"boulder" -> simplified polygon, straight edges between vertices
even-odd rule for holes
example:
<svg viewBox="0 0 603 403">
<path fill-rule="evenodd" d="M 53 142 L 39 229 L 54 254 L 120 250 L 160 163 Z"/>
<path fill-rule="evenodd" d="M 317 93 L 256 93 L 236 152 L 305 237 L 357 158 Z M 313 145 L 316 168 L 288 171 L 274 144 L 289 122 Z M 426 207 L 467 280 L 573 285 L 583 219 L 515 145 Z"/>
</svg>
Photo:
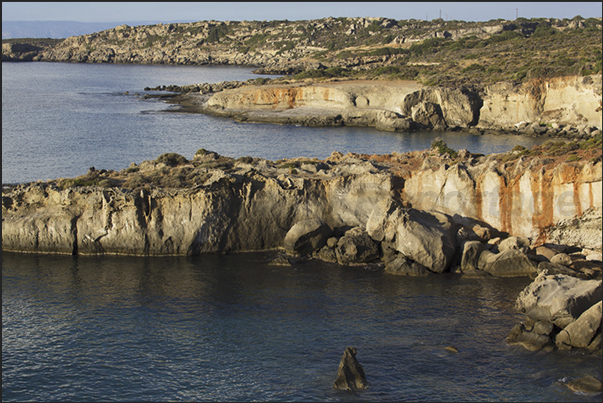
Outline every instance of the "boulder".
<svg viewBox="0 0 603 403">
<path fill-rule="evenodd" d="M 472 226 L 464 226 L 457 231 L 457 241 L 459 245 L 469 241 L 476 241 L 487 242 L 490 238 L 491 234 L 490 229 L 476 224 Z"/>
<path fill-rule="evenodd" d="M 549 260 L 559 252 L 556 251 L 546 246 L 540 246 L 535 249 L 535 251 L 537 256 L 539 255 L 544 257 L 548 260 L 551 261 Z"/>
<path fill-rule="evenodd" d="M 565 253 L 560 253 L 555 255 L 550 259 L 551 264 L 552 263 L 557 264 L 565 266 L 569 266 L 572 264 L 572 260 L 570 256 Z"/>
<path fill-rule="evenodd" d="M 553 330 L 553 326 L 550 322 L 544 321 L 538 321 L 528 318 L 527 320 L 514 326 L 506 340 L 510 344 L 518 344 L 530 351 L 538 351 L 544 349 L 552 349 L 553 345 L 550 335 Z"/>
<path fill-rule="evenodd" d="M 425 277 L 434 274 L 423 266 L 415 262 L 410 260 L 400 253 L 395 259 L 385 265 L 385 271 L 390 274 L 411 276 L 420 277 Z"/>
<path fill-rule="evenodd" d="M 527 253 L 530 246 L 530 240 L 524 237 L 518 237 L 512 236 L 503 240 L 502 240 L 498 246 L 499 251 L 502 252 L 513 249 L 518 250 L 523 253 Z"/>
<path fill-rule="evenodd" d="M 357 351 L 356 348 L 351 347 L 347 347 L 344 352 L 339 365 L 337 378 L 334 383 L 333 388 L 340 390 L 359 390 L 366 389 L 368 385 L 364 371 L 362 367 L 356 358 Z"/>
<path fill-rule="evenodd" d="M 314 257 L 320 260 L 327 262 L 333 263 L 337 263 L 337 256 L 335 250 L 327 245 L 326 245 L 318 251 L 313 254 Z"/>
<path fill-rule="evenodd" d="M 566 326 L 556 337 L 555 342 L 559 349 L 568 349 L 573 347 L 584 348 L 588 347 L 597 333 L 601 333 L 602 311 L 602 302 L 600 301 L 588 309 L 575 321 Z"/>
<path fill-rule="evenodd" d="M 593 252 L 592 252 L 587 255 L 586 256 L 586 260 L 590 261 L 601 262 L 603 259 L 603 254 L 600 252 L 595 252 L 597 251 Z"/>
<path fill-rule="evenodd" d="M 322 248 L 326 243 L 332 232 L 331 228 L 327 224 L 320 220 L 316 219 L 307 220 L 301 221 L 292 226 L 285 236 L 284 245 L 286 252 L 293 255 L 308 255 Z"/>
<path fill-rule="evenodd" d="M 562 329 L 579 318 L 582 313 L 601 300 L 602 291 L 601 280 L 583 280 L 575 277 L 564 275 L 548 275 L 544 271 L 536 277 L 534 281 L 521 291 L 516 301 L 516 308 L 535 320 L 543 320 L 553 323 Z"/>
<path fill-rule="evenodd" d="M 343 265 L 367 263 L 379 258 L 379 247 L 371 238 L 366 231 L 359 227 L 354 227 L 346 232 L 338 241 L 335 251 L 338 263 Z"/>
<path fill-rule="evenodd" d="M 487 247 L 482 242 L 476 241 L 468 241 L 463 246 L 463 250 L 461 264 L 461 271 L 464 272 L 471 270 L 478 269 L 478 265 L 479 259 L 483 251 L 487 250 Z"/>
<path fill-rule="evenodd" d="M 495 254 L 489 251 L 483 251 L 479 257 L 478 268 L 496 277 L 516 277 L 529 276 L 535 274 L 537 271 L 536 267 L 525 254 L 516 249 L 509 249 L 505 251 L 497 254 Z"/>
<path fill-rule="evenodd" d="M 410 208 L 402 215 L 397 226 L 395 243 L 397 251 L 434 272 L 441 273 L 448 269 L 456 252 L 456 232 L 453 223 L 446 215 L 436 212 L 427 212 Z"/>
<path fill-rule="evenodd" d="M 424 211 L 401 206 L 398 202 L 388 199 L 376 204 L 368 218 L 366 226 L 367 232 L 375 241 L 392 242 L 395 250 L 433 272 L 441 273 L 447 270 L 452 262 L 456 252 L 457 245 L 455 225 L 447 215 L 441 213 Z"/>
<path fill-rule="evenodd" d="M 585 278 L 585 275 L 582 273 L 560 264 L 549 262 L 540 262 L 537 269 L 538 273 L 545 271 L 550 275 L 561 274 L 581 278 Z"/>
<path fill-rule="evenodd" d="M 432 129 L 434 128 L 443 129 L 447 127 L 446 122 L 442 115 L 443 113 L 440 105 L 429 102 L 423 102 L 423 103 L 413 106 L 411 110 L 411 116 L 414 121 Z"/>
</svg>

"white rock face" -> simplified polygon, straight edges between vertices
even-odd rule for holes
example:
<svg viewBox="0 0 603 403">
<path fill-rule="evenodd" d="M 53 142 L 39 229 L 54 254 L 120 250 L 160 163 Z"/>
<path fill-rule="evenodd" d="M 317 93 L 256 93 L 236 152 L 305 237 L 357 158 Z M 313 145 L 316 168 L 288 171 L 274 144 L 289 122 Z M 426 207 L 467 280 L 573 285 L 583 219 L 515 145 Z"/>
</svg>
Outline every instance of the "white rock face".
<svg viewBox="0 0 603 403">
<path fill-rule="evenodd" d="M 404 184 L 403 197 L 419 209 L 441 211 L 453 217 L 471 217 L 485 222 L 496 228 L 516 236 L 561 242 L 562 237 L 586 237 L 586 239 L 565 243 L 574 244 L 600 250 L 601 234 L 601 186 L 602 180 L 601 163 L 585 163 L 579 167 L 564 162 L 551 170 L 532 169 L 518 160 L 504 172 L 499 171 L 492 160 L 486 159 L 482 163 L 475 165 L 455 164 L 452 168 L 441 164 L 438 170 L 428 169 L 412 172 Z M 592 229 L 585 232 L 576 231 L 564 233 L 560 230 L 550 234 L 548 239 L 542 230 L 562 222 L 569 229 L 573 221 L 588 211 L 592 211 L 590 218 Z"/>
<path fill-rule="evenodd" d="M 601 113 L 597 111 L 601 100 L 601 74 L 587 77 L 576 76 L 552 78 L 547 80 L 529 82 L 517 87 L 509 83 L 499 83 L 486 88 L 480 115 L 479 125 L 486 127 L 510 127 L 520 122 L 552 123 L 575 126 L 581 123 L 590 126 L 602 127 Z"/>
</svg>

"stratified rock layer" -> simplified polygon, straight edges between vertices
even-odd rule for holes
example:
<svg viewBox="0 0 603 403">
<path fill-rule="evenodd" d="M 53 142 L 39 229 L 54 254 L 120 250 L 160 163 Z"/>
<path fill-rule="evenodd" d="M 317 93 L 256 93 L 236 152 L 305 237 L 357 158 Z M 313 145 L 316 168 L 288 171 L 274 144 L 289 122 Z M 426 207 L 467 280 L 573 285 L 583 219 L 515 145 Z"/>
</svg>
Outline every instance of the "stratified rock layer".
<svg viewBox="0 0 603 403">
<path fill-rule="evenodd" d="M 502 164 L 498 155 L 476 157 L 466 152 L 454 161 L 431 150 L 400 155 L 370 156 L 334 154 L 324 161 L 296 159 L 280 163 L 250 158 L 251 162 L 231 159 L 206 151 L 190 161 L 181 156 L 167 155 L 118 172 L 94 171 L 80 178 L 21 185 L 3 193 L 2 236 L 3 250 L 84 254 L 109 253 L 143 255 L 192 255 L 209 252 L 267 250 L 285 247 L 286 234 L 302 221 L 319 220 L 317 237 L 306 252 L 301 244 L 288 249 L 304 255 L 326 245 L 325 256 L 345 262 L 370 261 L 378 256 L 368 238 L 379 245 L 390 261 L 399 253 L 417 264 L 437 273 L 448 271 L 464 249 L 464 242 L 470 240 L 487 241 L 495 231 L 529 238 L 532 245 L 545 243 L 552 226 L 566 218 L 579 221 L 586 210 L 594 226 L 601 225 L 601 161 L 554 162 L 538 157 Z M 529 262 L 521 250 L 483 251 L 465 259 L 466 265 L 497 275 L 535 274 L 537 265 Z M 348 241 L 339 239 L 326 246 L 331 231 L 342 233 L 354 227 L 360 227 Z M 600 232 L 585 246 L 600 252 L 601 238 Z M 517 263 L 512 274 L 506 266 L 509 261 Z M 92 181 L 98 186 L 77 186 Z M 579 234 L 581 229 L 578 224 L 572 231 Z"/>
</svg>

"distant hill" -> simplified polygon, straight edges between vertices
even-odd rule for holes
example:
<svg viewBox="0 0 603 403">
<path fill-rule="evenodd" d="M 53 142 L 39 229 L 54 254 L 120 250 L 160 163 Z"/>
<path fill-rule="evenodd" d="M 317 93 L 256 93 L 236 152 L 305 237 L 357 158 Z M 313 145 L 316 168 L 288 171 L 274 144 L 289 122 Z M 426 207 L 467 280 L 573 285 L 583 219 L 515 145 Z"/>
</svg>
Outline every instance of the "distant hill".
<svg viewBox="0 0 603 403">
<path fill-rule="evenodd" d="M 107 22 L 88 22 L 66 21 L 2 21 L 2 39 L 21 38 L 51 38 L 60 39 L 72 36 L 79 36 L 117 27 L 117 26 L 125 24 L 132 26 L 157 24 L 158 23 L 167 21 L 129 21 Z M 178 21 L 181 22 L 192 22 L 192 20 L 187 21 Z"/>
<path fill-rule="evenodd" d="M 204 65 L 233 65 L 258 67 L 256 73 L 286 75 L 295 79 L 372 78 L 411 80 L 427 85 L 458 87 L 465 86 L 481 87 L 499 82 L 521 82 L 532 79 L 565 76 L 601 74 L 602 19 L 577 17 L 558 19 L 549 18 L 505 20 L 501 19 L 486 22 L 446 21 L 439 19 L 429 21 L 363 17 L 292 21 L 199 21 L 191 23 L 123 24 L 104 30 L 64 39 L 32 38 L 3 39 L 1 60 L 10 62 L 19 61 Z"/>
</svg>

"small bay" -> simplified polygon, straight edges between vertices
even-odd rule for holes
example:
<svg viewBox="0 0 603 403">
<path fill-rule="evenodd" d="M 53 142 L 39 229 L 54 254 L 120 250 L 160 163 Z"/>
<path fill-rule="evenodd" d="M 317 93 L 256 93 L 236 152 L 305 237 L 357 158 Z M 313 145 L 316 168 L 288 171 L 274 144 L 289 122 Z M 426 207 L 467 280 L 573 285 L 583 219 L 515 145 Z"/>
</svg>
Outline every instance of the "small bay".
<svg viewBox="0 0 603 403">
<path fill-rule="evenodd" d="M 452 148 L 485 154 L 508 151 L 518 144 L 527 147 L 540 143 L 543 139 L 505 135 L 475 135 L 459 132 L 390 133 L 368 128 L 353 127 L 321 128 L 241 123 L 229 119 L 198 114 L 164 113 L 175 107 L 157 99 L 141 99 L 145 87 L 239 80 L 268 76 L 253 74 L 249 68 L 226 66 L 180 66 L 4 62 L 2 70 L 2 183 L 16 183 L 78 176 L 86 173 L 88 168 L 121 170 L 134 163 L 151 160 L 166 152 L 176 152 L 190 159 L 202 147 L 230 157 L 252 156 L 276 160 L 283 158 L 304 157 L 327 158 L 333 151 L 381 154 L 427 149 L 434 138 L 440 137 Z"/>
</svg>

